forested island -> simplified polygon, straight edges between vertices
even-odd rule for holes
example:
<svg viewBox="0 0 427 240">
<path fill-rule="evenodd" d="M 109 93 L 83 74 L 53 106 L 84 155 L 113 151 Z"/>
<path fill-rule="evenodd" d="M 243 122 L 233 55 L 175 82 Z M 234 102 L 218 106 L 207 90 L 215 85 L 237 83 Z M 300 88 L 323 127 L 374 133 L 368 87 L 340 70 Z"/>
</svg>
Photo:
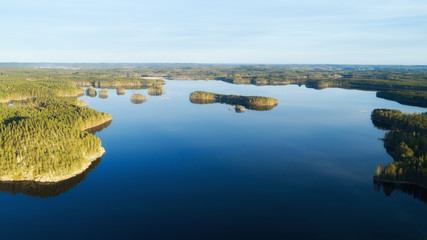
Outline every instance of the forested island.
<svg viewBox="0 0 427 240">
<path fill-rule="evenodd" d="M 99 93 L 99 98 L 105 99 L 108 98 L 108 91 L 106 90 L 100 90 Z"/>
<path fill-rule="evenodd" d="M 165 91 L 164 90 L 162 86 L 162 85 L 157 84 L 159 85 L 154 85 L 148 88 L 148 94 L 151 96 L 159 96 L 163 95 Z"/>
<path fill-rule="evenodd" d="M 126 92 L 125 88 L 117 88 L 116 91 L 117 95 L 124 95 Z"/>
<path fill-rule="evenodd" d="M 132 94 L 130 98 L 131 103 L 136 104 L 140 104 L 146 101 L 147 100 L 146 96 L 145 96 L 142 94 L 134 93 L 136 94 Z"/>
<path fill-rule="evenodd" d="M 213 93 L 201 91 L 195 91 L 190 94 L 190 102 L 197 104 L 222 103 L 233 105 L 239 105 L 244 107 L 253 110 L 263 111 L 264 110 L 270 110 L 278 105 L 278 100 L 273 98 L 268 97 L 256 96 L 250 96 L 230 95 L 226 95 Z"/>
<path fill-rule="evenodd" d="M 381 128 L 387 128 L 391 130 L 385 134 L 384 140 L 384 146 L 387 151 L 393 158 L 394 162 L 384 167 L 380 165 L 376 168 L 374 176 L 374 181 L 402 184 L 414 184 L 427 189 L 427 163 L 426 159 L 427 151 L 427 113 L 406 114 L 396 110 L 380 109 L 376 109 L 370 114 L 375 125 Z"/>
</svg>

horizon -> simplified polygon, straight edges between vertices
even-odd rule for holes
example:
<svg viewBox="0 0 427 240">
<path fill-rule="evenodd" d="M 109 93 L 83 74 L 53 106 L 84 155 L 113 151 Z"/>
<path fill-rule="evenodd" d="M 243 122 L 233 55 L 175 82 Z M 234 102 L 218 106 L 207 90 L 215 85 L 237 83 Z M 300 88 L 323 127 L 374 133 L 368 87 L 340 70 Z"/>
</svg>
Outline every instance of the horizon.
<svg viewBox="0 0 427 240">
<path fill-rule="evenodd" d="M 16 62 L 8 62 L 0 62 L 0 66 L 2 64 L 89 64 L 87 65 L 94 64 L 139 64 L 172 65 L 205 65 L 253 65 L 251 66 L 259 65 L 274 66 L 272 65 L 281 66 L 279 65 L 288 66 L 347 66 L 418 66 L 427 67 L 427 64 L 364 64 L 354 63 L 356 64 L 346 63 L 308 63 L 304 64 L 296 63 L 237 63 L 217 62 L 213 63 L 205 62 Z"/>
</svg>

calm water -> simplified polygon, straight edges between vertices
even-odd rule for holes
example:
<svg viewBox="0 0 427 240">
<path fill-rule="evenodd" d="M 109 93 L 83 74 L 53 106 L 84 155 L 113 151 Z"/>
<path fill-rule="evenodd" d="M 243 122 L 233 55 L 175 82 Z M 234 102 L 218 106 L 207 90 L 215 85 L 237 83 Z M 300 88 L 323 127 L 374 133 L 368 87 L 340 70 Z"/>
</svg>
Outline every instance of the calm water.
<svg viewBox="0 0 427 240">
<path fill-rule="evenodd" d="M 109 113 L 114 117 L 111 125 L 96 134 L 102 141 L 107 152 L 93 170 L 56 192 L 52 190 L 45 190 L 43 197 L 34 197 L 41 189 L 27 186 L 26 193 L 11 193 L 13 187 L 3 186 L 0 195 L 1 239 L 242 239 L 424 239 L 427 235 L 427 204 L 402 191 L 386 196 L 382 189 L 376 192 L 372 179 L 375 166 L 393 161 L 386 152 L 380 139 L 386 131 L 376 129 L 370 121 L 370 112 L 375 108 L 391 108 L 409 112 L 424 111 L 425 109 L 407 106 L 374 97 L 376 92 L 336 89 L 315 90 L 296 86 L 258 86 L 236 85 L 214 81 L 168 81 L 165 86 L 166 94 L 162 96 L 151 96 L 143 104 L 132 104 L 129 99 L 131 90 L 121 97 L 110 89 L 108 99 L 82 97 L 92 108 Z M 279 99 L 279 105 L 270 111 L 248 111 L 241 113 L 227 110 L 228 105 L 218 104 L 199 105 L 190 103 L 188 96 L 194 90 L 203 90 L 226 94 L 257 95 L 273 97 Z M 147 90 L 135 90 L 146 95 Z M 16 186 L 14 192 L 24 192 Z"/>
</svg>

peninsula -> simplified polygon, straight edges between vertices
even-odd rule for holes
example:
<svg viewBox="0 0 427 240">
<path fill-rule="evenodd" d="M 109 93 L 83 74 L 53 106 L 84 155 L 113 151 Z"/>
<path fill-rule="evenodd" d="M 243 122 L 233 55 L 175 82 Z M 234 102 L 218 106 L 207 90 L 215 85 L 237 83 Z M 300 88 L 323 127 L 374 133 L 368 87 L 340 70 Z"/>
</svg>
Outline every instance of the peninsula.
<svg viewBox="0 0 427 240">
<path fill-rule="evenodd" d="M 388 164 L 384 167 L 381 165 L 376 168 L 374 176 L 374 181 L 401 184 L 412 184 L 420 186 L 427 189 L 427 164 L 426 160 L 427 152 L 427 113 L 406 114 L 396 110 L 382 109 L 375 109 L 371 115 L 372 120 L 376 126 L 383 128 L 387 128 L 391 130 L 385 134 L 384 140 L 384 146 L 387 151 L 393 158 L 394 162 Z"/>
</svg>

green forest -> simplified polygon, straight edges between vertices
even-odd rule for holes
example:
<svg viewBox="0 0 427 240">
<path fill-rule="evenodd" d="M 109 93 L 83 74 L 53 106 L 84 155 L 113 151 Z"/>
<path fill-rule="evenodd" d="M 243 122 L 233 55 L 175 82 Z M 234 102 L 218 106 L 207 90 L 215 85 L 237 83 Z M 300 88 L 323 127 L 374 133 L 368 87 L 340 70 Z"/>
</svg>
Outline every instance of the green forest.
<svg viewBox="0 0 427 240">
<path fill-rule="evenodd" d="M 421 113 L 405 114 L 398 110 L 382 109 L 375 109 L 371 115 L 372 120 L 381 123 L 387 127 L 393 129 L 397 129 L 412 133 L 414 132 L 422 134 L 427 134 L 427 112 Z"/>
<path fill-rule="evenodd" d="M 427 107 L 427 91 L 380 91 L 375 95 L 379 98 L 383 98 L 389 100 L 395 101 L 402 104 L 407 105 L 409 105 L 421 107 Z"/>
<path fill-rule="evenodd" d="M 84 167 L 92 156 L 100 156 L 103 152 L 100 140 L 84 130 L 110 120 L 112 116 L 92 109 L 78 106 L 76 99 L 68 99 L 42 98 L 21 106 L 11 107 L 4 104 L 0 107 L 0 172 L 1 180 L 17 180 L 56 181 L 77 171 Z"/>
<path fill-rule="evenodd" d="M 376 168 L 373 180 L 397 183 L 407 183 L 416 184 L 427 189 L 427 134 L 426 136 L 427 113 L 406 114 L 396 110 L 377 109 L 372 112 L 372 119 L 375 124 L 380 124 L 380 128 L 388 127 L 393 130 L 386 133 L 384 139 L 384 146 L 387 151 L 393 158 L 394 162 L 384 167 L 381 165 Z"/>
</svg>

